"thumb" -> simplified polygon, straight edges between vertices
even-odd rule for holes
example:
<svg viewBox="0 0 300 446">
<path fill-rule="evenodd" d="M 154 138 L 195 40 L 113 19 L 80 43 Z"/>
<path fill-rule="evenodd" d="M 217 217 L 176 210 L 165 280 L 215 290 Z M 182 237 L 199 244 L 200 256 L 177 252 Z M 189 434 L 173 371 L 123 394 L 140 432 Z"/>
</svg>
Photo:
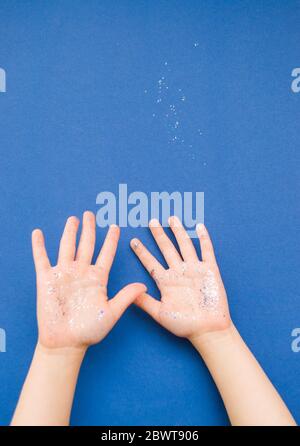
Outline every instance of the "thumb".
<svg viewBox="0 0 300 446">
<path fill-rule="evenodd" d="M 126 286 L 119 291 L 109 302 L 111 309 L 117 320 L 118 320 L 131 303 L 132 304 L 139 296 L 147 291 L 147 289 L 145 285 L 141 283 L 134 283 Z"/>
</svg>

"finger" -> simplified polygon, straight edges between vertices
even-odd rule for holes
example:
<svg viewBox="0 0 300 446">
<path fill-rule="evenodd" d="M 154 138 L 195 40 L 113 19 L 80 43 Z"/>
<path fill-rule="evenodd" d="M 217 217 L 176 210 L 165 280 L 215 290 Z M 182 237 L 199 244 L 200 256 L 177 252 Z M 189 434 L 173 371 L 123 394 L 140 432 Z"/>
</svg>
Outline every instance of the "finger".
<svg viewBox="0 0 300 446">
<path fill-rule="evenodd" d="M 155 299 L 151 296 L 149 294 L 143 293 L 145 294 L 142 294 L 136 299 L 134 303 L 139 307 L 149 314 L 155 321 L 160 323 L 159 318 L 160 310 L 161 306 L 161 302 Z"/>
<path fill-rule="evenodd" d="M 103 274 L 104 281 L 107 283 L 109 274 L 116 252 L 120 235 L 120 228 L 116 225 L 111 225 L 109 229 L 101 249 L 96 262 L 96 266 L 100 268 Z"/>
<path fill-rule="evenodd" d="M 45 270 L 51 267 L 50 263 L 45 246 L 44 237 L 42 231 L 38 229 L 35 229 L 32 233 L 32 246 L 34 262 L 36 270 L 37 271 Z"/>
<path fill-rule="evenodd" d="M 137 238 L 131 240 L 130 245 L 133 250 L 143 265 L 149 273 L 154 279 L 157 274 L 161 275 L 166 271 L 163 267 L 157 260 L 147 249 Z"/>
<path fill-rule="evenodd" d="M 117 294 L 114 298 L 109 301 L 109 304 L 113 313 L 118 320 L 120 317 L 128 307 L 131 304 L 137 299 L 139 295 L 146 292 L 147 288 L 143 284 L 139 283 L 133 283 L 135 284 L 130 284 L 126 286 L 121 290 Z"/>
<path fill-rule="evenodd" d="M 216 263 L 216 259 L 215 257 L 214 250 L 209 234 L 207 230 L 203 224 L 198 224 L 196 228 L 197 233 L 200 241 L 202 260 L 205 262 L 212 263 Z"/>
<path fill-rule="evenodd" d="M 169 218 L 169 222 L 171 229 L 173 232 L 177 241 L 182 256 L 185 261 L 199 261 L 195 248 L 191 240 L 178 217 L 174 216 Z"/>
<path fill-rule="evenodd" d="M 76 248 L 76 239 L 79 223 L 78 218 L 73 216 L 68 218 L 61 238 L 58 257 L 58 263 L 64 263 L 73 261 L 75 256 Z"/>
<path fill-rule="evenodd" d="M 77 251 L 76 260 L 85 263 L 90 264 L 92 260 L 95 246 L 95 237 L 96 239 L 95 230 L 95 217 L 93 213 L 89 211 L 85 211 L 83 215 L 83 219 L 82 230 L 79 245 Z"/>
<path fill-rule="evenodd" d="M 182 262 L 182 259 L 175 247 L 168 237 L 157 219 L 152 219 L 149 223 L 149 227 L 154 238 L 167 263 L 171 268 L 177 265 Z"/>
</svg>

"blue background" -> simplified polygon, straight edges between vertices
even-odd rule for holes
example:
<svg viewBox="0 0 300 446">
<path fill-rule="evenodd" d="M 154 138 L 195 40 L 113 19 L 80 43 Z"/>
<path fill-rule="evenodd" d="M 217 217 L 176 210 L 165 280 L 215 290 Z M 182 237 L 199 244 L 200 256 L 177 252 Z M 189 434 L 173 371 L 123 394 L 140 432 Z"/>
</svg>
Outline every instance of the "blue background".
<svg viewBox="0 0 300 446">
<path fill-rule="evenodd" d="M 300 325 L 299 230 L 299 151 L 300 94 L 291 92 L 291 70 L 300 66 L 300 1 L 50 1 L 0 1 L 0 66 L 7 71 L 7 92 L 0 95 L 1 201 L 0 268 L 1 273 L 0 326 L 7 331 L 7 352 L 0 355 L 0 424 L 8 424 L 29 365 L 37 336 L 35 310 L 35 275 L 31 256 L 30 233 L 37 225 L 45 231 L 50 258 L 55 261 L 59 239 L 66 217 L 73 214 L 80 216 L 85 209 L 97 210 L 96 195 L 103 190 L 117 192 L 119 183 L 127 183 L 129 191 L 205 191 L 205 222 L 212 235 L 235 323 L 296 417 L 300 422 L 300 355 L 291 351 L 291 330 Z M 72 424 L 120 424 L 221 425 L 229 423 L 220 397 L 202 361 L 188 343 L 169 334 L 136 308 L 130 308 L 115 328 L 103 342 L 89 350 L 79 380 L 72 417 Z M 123 231 L 110 282 L 111 295 L 127 282 L 143 280 L 154 294 L 154 286 L 127 246 L 130 238 L 137 235 L 159 256 L 157 250 L 146 229 L 129 229 Z M 169 104 L 175 104 L 180 123 L 178 131 L 173 129 L 174 119 L 166 116 Z M 159 102 L 158 80 L 164 76 L 166 82 Z M 98 249 L 106 231 L 98 230 Z"/>
</svg>

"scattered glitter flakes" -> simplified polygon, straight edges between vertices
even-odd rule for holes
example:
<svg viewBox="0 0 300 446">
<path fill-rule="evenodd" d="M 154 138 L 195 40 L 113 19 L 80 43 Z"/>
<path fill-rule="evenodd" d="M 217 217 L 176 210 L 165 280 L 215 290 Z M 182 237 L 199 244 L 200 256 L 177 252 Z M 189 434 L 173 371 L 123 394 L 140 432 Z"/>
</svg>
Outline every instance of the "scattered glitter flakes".
<svg viewBox="0 0 300 446">
<path fill-rule="evenodd" d="M 197 43 L 196 41 L 193 46 L 196 47 L 200 46 L 199 45 L 198 41 Z"/>
<path fill-rule="evenodd" d="M 177 80 L 172 75 L 169 62 L 166 60 L 162 62 L 161 75 L 156 82 L 156 89 L 153 93 L 157 96 L 154 99 L 157 108 L 153 110 L 152 117 L 161 120 L 162 124 L 164 124 L 168 135 L 168 142 L 174 144 L 182 146 L 186 145 L 187 155 L 195 160 L 195 155 L 192 155 L 189 150 L 196 144 L 190 139 L 195 137 L 185 124 L 182 117 L 188 113 L 188 107 L 191 101 L 188 98 L 184 90 L 180 85 L 176 84 Z M 202 131 L 200 129 L 196 129 L 196 134 L 200 136 L 202 135 Z M 194 48 L 199 46 L 198 40 L 193 43 Z M 144 92 L 150 94 L 150 90 L 145 89 Z"/>
<path fill-rule="evenodd" d="M 160 314 L 171 318 L 175 320 L 184 320 L 182 319 L 196 320 L 196 317 L 193 315 L 183 313 L 176 311 L 164 311 L 166 310 L 162 311 L 161 310 Z"/>
<path fill-rule="evenodd" d="M 55 293 L 56 292 L 56 288 L 52 286 L 49 286 L 47 289 L 47 294 L 48 294 L 50 295 Z"/>
<path fill-rule="evenodd" d="M 200 290 L 203 297 L 203 299 L 200 304 L 200 306 L 207 309 L 216 311 L 217 308 L 219 303 L 219 288 L 216 280 L 213 273 L 211 271 L 207 271 L 204 276 L 203 279 L 203 284 Z"/>
<path fill-rule="evenodd" d="M 182 265 L 182 269 L 181 267 L 182 271 L 183 276 L 185 274 L 187 270 L 187 266 L 186 263 L 183 262 Z"/>
</svg>

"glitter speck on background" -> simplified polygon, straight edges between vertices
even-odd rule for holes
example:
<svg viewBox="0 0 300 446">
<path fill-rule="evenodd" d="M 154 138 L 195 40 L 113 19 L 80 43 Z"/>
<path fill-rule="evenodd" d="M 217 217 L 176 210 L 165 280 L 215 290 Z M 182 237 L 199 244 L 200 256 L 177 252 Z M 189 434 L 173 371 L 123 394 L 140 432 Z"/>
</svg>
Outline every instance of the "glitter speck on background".
<svg viewBox="0 0 300 446">
<path fill-rule="evenodd" d="M 147 89 L 144 90 L 144 93 L 149 93 L 147 98 L 152 98 L 155 108 L 152 113 L 152 118 L 158 120 L 164 127 L 166 131 L 168 144 L 176 145 L 178 149 L 189 156 L 194 161 L 197 157 L 197 153 L 200 145 L 198 139 L 203 133 L 199 128 L 191 128 L 188 112 L 189 104 L 193 102 L 193 97 L 189 97 L 185 91 L 184 85 L 178 85 L 180 78 L 178 81 L 178 73 L 174 72 L 172 62 L 168 60 L 161 61 L 160 75 L 157 81 L 151 86 L 147 85 Z M 194 54 L 195 62 L 198 60 L 201 53 L 198 40 L 191 43 L 190 51 Z M 197 148 L 197 152 L 193 151 L 193 147 Z M 181 82 L 186 81 L 183 78 Z"/>
</svg>

